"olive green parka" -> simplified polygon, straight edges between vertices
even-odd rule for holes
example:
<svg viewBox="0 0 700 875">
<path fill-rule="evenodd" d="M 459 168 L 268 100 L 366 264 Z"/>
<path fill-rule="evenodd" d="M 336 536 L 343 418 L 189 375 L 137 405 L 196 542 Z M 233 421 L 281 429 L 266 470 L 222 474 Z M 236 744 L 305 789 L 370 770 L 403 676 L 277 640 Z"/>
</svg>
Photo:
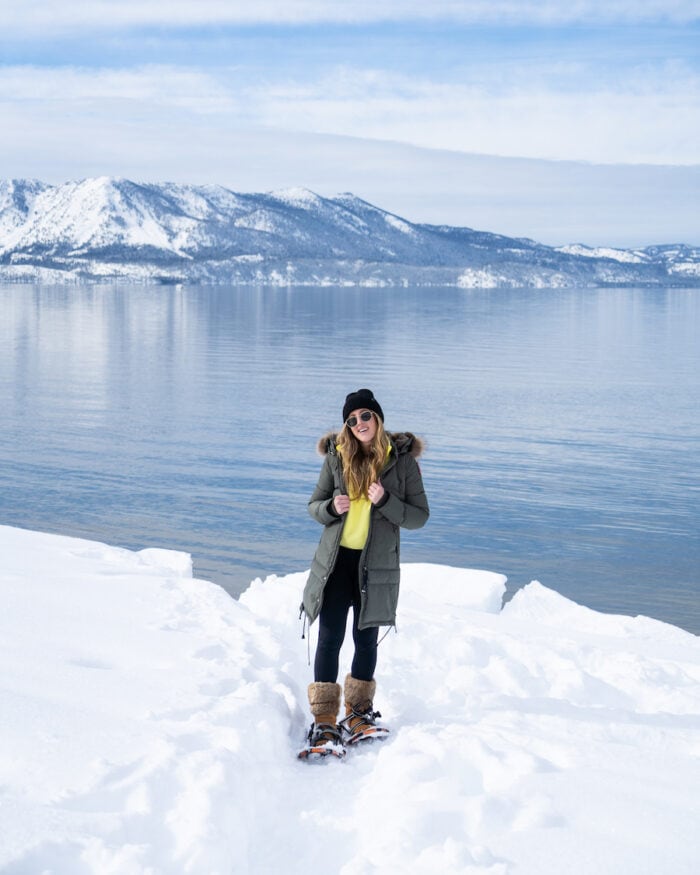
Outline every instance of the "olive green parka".
<svg viewBox="0 0 700 875">
<path fill-rule="evenodd" d="M 400 575 L 399 528 L 417 529 L 425 525 L 430 513 L 417 460 L 423 449 L 423 442 L 410 432 L 389 434 L 391 448 L 386 465 L 379 478 L 385 490 L 385 494 L 379 504 L 371 506 L 369 531 L 359 564 L 361 606 L 358 621 L 358 629 L 395 625 Z M 304 591 L 302 608 L 311 624 L 321 611 L 325 586 L 335 566 L 345 517 L 336 514 L 332 506 L 334 496 L 347 493 L 344 481 L 341 460 L 336 449 L 337 435 L 332 433 L 323 437 L 317 448 L 325 458 L 318 482 L 308 504 L 309 512 L 324 528 Z"/>
</svg>

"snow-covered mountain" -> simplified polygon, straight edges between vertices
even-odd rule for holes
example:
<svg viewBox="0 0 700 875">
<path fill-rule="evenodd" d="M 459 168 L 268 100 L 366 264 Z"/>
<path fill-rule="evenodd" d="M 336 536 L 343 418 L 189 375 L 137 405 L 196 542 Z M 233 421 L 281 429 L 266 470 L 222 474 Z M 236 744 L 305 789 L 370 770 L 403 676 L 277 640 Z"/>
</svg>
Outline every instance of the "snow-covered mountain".
<svg viewBox="0 0 700 875">
<path fill-rule="evenodd" d="M 326 199 L 306 189 L 290 189 L 262 194 L 237 194 L 221 186 L 139 183 L 124 179 L 101 177 L 53 186 L 34 180 L 0 181 L 0 280 L 68 282 L 108 280 L 250 284 L 394 285 L 525 286 L 557 287 L 578 285 L 700 283 L 700 250 L 683 245 L 650 247 L 634 251 L 577 245 L 555 248 L 524 239 L 461 228 L 411 223 L 347 193 Z"/>
</svg>

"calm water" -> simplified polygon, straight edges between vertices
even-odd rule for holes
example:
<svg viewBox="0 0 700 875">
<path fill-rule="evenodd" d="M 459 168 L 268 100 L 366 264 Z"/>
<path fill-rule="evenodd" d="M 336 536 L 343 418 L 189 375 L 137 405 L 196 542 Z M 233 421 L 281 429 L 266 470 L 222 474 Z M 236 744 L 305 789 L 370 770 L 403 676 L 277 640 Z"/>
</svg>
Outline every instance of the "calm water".
<svg viewBox="0 0 700 875">
<path fill-rule="evenodd" d="M 696 290 L 504 290 L 406 289 L 399 290 L 130 287 L 83 288 L 0 286 L 0 523 L 93 538 L 133 548 L 162 546 L 192 552 L 196 571 L 238 594 L 253 577 L 307 569 L 320 532 L 305 510 L 321 462 L 314 449 L 320 434 L 337 425 L 346 391 L 371 386 L 385 409 L 389 429 L 411 429 L 427 438 L 428 448 L 422 466 L 433 514 L 427 528 L 402 538 L 402 559 L 491 569 L 508 575 L 511 590 L 534 579 L 596 609 L 655 616 L 700 633 L 700 404 L 700 293 Z"/>
</svg>

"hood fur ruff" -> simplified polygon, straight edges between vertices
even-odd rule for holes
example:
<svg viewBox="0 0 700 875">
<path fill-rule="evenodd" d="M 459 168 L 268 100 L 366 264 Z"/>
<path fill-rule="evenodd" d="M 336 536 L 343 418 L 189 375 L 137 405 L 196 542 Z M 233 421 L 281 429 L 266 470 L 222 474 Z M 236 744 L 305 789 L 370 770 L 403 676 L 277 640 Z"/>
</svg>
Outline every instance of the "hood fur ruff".
<svg viewBox="0 0 700 875">
<path fill-rule="evenodd" d="M 388 436 L 396 447 L 399 454 L 407 452 L 417 459 L 421 456 L 425 448 L 425 444 L 423 439 L 410 432 L 387 432 Z M 330 446 L 335 446 L 338 438 L 337 432 L 328 432 L 318 441 L 317 450 L 320 455 L 324 456 L 328 454 Z"/>
</svg>

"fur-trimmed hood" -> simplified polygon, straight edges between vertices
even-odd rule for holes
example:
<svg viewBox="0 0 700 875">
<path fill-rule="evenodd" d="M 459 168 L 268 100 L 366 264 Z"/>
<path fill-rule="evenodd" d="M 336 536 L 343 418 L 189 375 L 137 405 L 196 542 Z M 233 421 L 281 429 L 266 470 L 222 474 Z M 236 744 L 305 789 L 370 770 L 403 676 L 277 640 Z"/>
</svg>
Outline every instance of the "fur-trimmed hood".
<svg viewBox="0 0 700 875">
<path fill-rule="evenodd" d="M 425 448 L 425 444 L 423 439 L 410 432 L 387 432 L 387 435 L 396 449 L 398 455 L 408 453 L 417 459 L 421 456 Z M 335 448 L 338 438 L 337 432 L 328 432 L 318 441 L 317 450 L 320 455 L 324 456 L 331 452 L 335 455 Z"/>
</svg>

